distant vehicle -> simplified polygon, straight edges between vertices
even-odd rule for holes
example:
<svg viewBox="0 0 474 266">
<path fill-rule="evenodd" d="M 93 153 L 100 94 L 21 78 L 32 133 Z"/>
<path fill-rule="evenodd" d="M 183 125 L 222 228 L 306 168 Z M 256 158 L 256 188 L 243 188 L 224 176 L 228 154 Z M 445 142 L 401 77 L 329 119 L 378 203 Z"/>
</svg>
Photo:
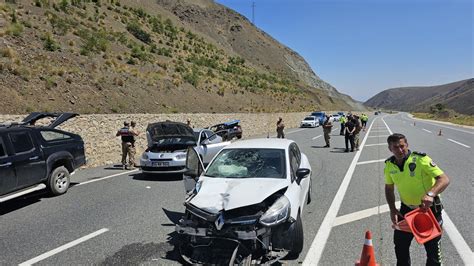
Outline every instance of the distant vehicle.
<svg viewBox="0 0 474 266">
<path fill-rule="evenodd" d="M 341 116 L 338 114 L 335 114 L 331 115 L 329 119 L 330 119 L 330 122 L 338 122 Z"/>
<path fill-rule="evenodd" d="M 318 127 L 319 125 L 319 119 L 317 117 L 313 116 L 307 116 L 300 122 L 300 126 L 301 128 L 306 127 Z"/>
<path fill-rule="evenodd" d="M 234 142 L 220 151 L 205 170 L 195 149 L 188 149 L 187 170 L 182 180 L 195 185 L 184 185 L 191 188 L 184 203 L 185 211 L 181 219 L 175 226 L 176 233 L 180 235 L 179 250 L 184 260 L 190 264 L 221 264 L 224 260 L 229 265 L 242 265 L 265 264 L 271 261 L 275 262 L 284 257 L 297 258 L 303 249 L 304 234 L 302 222 L 305 212 L 305 205 L 311 203 L 311 166 L 307 157 L 292 140 L 263 138 Z"/>
<path fill-rule="evenodd" d="M 380 111 L 376 111 L 375 110 L 374 115 L 379 115 L 380 113 Z"/>
<path fill-rule="evenodd" d="M 70 185 L 70 177 L 76 169 L 85 164 L 86 160 L 83 139 L 79 135 L 54 128 L 79 114 L 73 113 L 53 113 L 35 112 L 26 117 L 21 123 L 0 124 L 0 203 L 5 201 L 28 193 L 46 188 L 54 195 L 66 193 Z M 48 118 L 56 118 L 50 125 L 40 126 L 34 126 L 39 119 Z"/>
<path fill-rule="evenodd" d="M 214 125 L 208 128 L 209 129 L 221 136 L 224 141 L 229 140 L 231 140 L 235 138 L 240 139 L 242 138 L 242 134 L 243 132 L 241 126 L 239 125 L 240 121 L 241 120 L 233 120 L 231 121 Z"/>
<path fill-rule="evenodd" d="M 337 113 L 340 117 L 345 116 L 345 113 L 343 112 L 339 112 Z"/>
<path fill-rule="evenodd" d="M 231 143 L 229 142 L 224 142 L 220 136 L 208 129 L 193 129 L 185 124 L 177 122 L 170 122 L 168 121 L 149 124 L 146 131 L 148 143 L 148 147 L 142 155 L 140 159 L 140 167 L 143 173 L 149 174 L 160 173 L 180 173 L 185 171 L 186 155 L 187 148 L 191 146 L 197 149 L 201 158 L 205 164 L 208 164 L 213 157 L 224 147 Z"/>
<path fill-rule="evenodd" d="M 326 115 L 325 112 L 313 112 L 309 115 L 314 116 L 319 119 L 319 125 L 323 125 L 323 123 L 324 123 L 326 119 Z"/>
</svg>

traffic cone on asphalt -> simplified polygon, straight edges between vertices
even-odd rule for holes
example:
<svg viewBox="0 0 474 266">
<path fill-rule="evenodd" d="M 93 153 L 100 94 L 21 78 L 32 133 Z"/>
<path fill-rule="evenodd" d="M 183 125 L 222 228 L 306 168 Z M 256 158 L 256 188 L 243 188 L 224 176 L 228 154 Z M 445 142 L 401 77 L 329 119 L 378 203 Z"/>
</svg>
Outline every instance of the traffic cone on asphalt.
<svg viewBox="0 0 474 266">
<path fill-rule="evenodd" d="M 380 265 L 376 263 L 376 262 L 373 245 L 372 246 L 372 241 L 371 232 L 367 231 L 365 235 L 365 240 L 360 260 L 356 262 L 355 266 L 377 266 Z"/>
<path fill-rule="evenodd" d="M 442 130 L 440 128 L 438 135 L 438 136 L 442 136 Z"/>
</svg>

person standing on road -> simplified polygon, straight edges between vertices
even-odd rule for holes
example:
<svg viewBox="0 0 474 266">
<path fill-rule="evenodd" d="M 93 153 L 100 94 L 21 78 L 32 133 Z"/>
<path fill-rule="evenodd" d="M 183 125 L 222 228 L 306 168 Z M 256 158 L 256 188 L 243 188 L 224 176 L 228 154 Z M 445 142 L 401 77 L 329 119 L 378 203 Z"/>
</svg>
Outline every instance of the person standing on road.
<svg viewBox="0 0 474 266">
<path fill-rule="evenodd" d="M 344 128 L 345 130 L 345 124 L 347 121 L 346 117 L 343 114 L 339 120 L 341 129 L 340 127 L 340 135 L 344 135 L 345 131 Z"/>
<path fill-rule="evenodd" d="M 284 132 L 284 128 L 285 126 L 283 122 L 282 117 L 279 117 L 279 121 L 278 119 L 276 127 L 277 134 L 277 138 L 285 138 Z"/>
<path fill-rule="evenodd" d="M 387 138 L 388 146 L 393 155 L 385 161 L 385 167 L 384 171 L 385 181 L 385 197 L 390 209 L 390 217 L 393 224 L 400 222 L 403 218 L 405 214 L 419 207 L 426 210 L 430 208 L 440 225 L 442 225 L 442 217 L 441 212 L 443 208 L 440 199 L 439 194 L 445 190 L 449 184 L 449 178 L 426 154 L 409 150 L 407 139 L 403 134 L 396 133 L 391 135 Z M 397 265 L 410 265 L 410 245 L 413 238 L 413 233 L 395 230 L 394 235 L 395 252 L 397 260 Z M 441 265 L 441 257 L 440 242 L 441 236 L 440 236 L 429 241 L 424 244 L 427 256 L 426 265 Z M 396 185 L 401 201 L 401 209 L 397 210 L 395 204 L 395 198 L 394 189 Z"/>
<path fill-rule="evenodd" d="M 363 113 L 360 118 L 362 126 L 362 130 L 365 131 L 366 129 L 367 122 L 368 120 L 368 116 L 364 113 Z"/>
<path fill-rule="evenodd" d="M 350 152 L 354 152 L 354 146 L 355 146 L 354 142 L 354 138 L 355 126 L 353 122 L 352 121 L 352 117 L 348 117 L 348 121 L 346 122 L 345 123 L 345 146 L 346 147 L 345 152 L 349 152 L 349 147 L 348 145 L 350 141 L 351 148 Z"/>
<path fill-rule="evenodd" d="M 326 115 L 326 118 L 322 126 L 323 128 L 324 137 L 326 144 L 327 145 L 323 146 L 329 148 L 330 146 L 330 136 L 331 130 L 333 126 L 330 120 L 330 117 Z"/>
<path fill-rule="evenodd" d="M 130 123 L 128 122 L 124 122 L 124 127 L 123 127 L 117 131 L 116 136 L 120 136 L 122 141 L 122 159 L 121 161 L 123 170 L 124 169 L 133 168 L 135 164 L 134 161 L 134 147 L 135 143 L 134 132 L 130 127 Z M 127 162 L 127 155 L 128 157 L 128 165 Z"/>
</svg>

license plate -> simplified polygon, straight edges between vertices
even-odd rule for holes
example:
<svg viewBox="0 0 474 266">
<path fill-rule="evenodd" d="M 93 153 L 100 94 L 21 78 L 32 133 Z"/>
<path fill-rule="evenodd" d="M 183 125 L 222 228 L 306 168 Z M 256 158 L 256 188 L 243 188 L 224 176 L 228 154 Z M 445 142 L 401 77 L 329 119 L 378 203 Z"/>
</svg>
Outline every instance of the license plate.
<svg viewBox="0 0 474 266">
<path fill-rule="evenodd" d="M 169 162 L 153 162 L 152 165 L 154 167 L 164 167 L 169 166 Z"/>
</svg>

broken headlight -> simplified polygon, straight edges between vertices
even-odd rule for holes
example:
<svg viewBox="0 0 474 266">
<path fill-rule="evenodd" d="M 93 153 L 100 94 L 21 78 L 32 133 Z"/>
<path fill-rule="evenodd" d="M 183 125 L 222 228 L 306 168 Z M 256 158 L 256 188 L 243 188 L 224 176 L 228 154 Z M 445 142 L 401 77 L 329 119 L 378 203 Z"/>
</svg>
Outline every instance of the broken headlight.
<svg viewBox="0 0 474 266">
<path fill-rule="evenodd" d="M 283 222 L 287 220 L 290 214 L 290 203 L 287 197 L 283 196 L 282 196 L 262 215 L 260 219 L 260 223 L 265 226 L 273 226 Z"/>
</svg>

